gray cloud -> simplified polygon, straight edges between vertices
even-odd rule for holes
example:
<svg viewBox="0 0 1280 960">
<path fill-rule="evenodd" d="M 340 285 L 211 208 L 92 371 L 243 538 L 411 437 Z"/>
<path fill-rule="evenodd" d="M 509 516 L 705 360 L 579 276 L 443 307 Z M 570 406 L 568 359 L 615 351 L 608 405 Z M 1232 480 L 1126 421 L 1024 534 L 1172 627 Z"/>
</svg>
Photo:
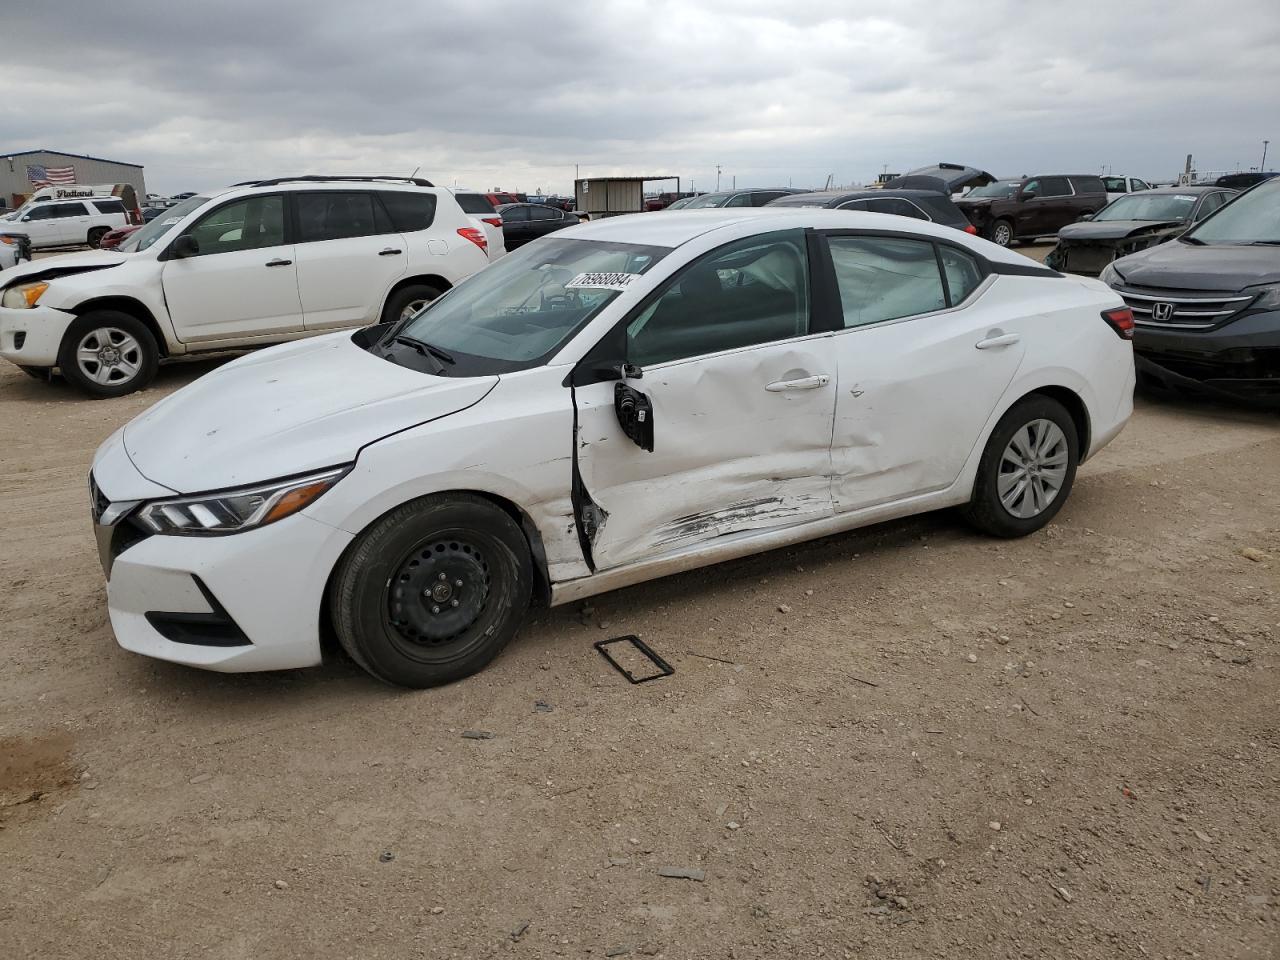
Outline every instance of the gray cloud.
<svg viewBox="0 0 1280 960">
<path fill-rule="evenodd" d="M 1172 177 L 1189 151 L 1203 170 L 1256 166 L 1264 137 L 1280 136 L 1280 11 L 1271 0 L 1238 0 L 1221 17 L 1190 1 L 1045 4 L 998 0 L 982 4 L 732 0 L 599 0 L 591 4 L 440 0 L 427 4 L 309 2 L 178 4 L 74 1 L 50 10 L 12 9 L 4 13 L 6 95 L 0 100 L 0 150 L 45 146 L 145 163 L 151 185 L 162 190 L 197 189 L 260 175 L 300 172 L 421 171 L 438 182 L 567 191 L 577 162 L 585 174 L 676 173 L 710 187 L 717 163 L 741 184 L 851 182 L 941 159 L 968 162 L 1000 173 L 1111 168 L 1147 177 Z"/>
</svg>

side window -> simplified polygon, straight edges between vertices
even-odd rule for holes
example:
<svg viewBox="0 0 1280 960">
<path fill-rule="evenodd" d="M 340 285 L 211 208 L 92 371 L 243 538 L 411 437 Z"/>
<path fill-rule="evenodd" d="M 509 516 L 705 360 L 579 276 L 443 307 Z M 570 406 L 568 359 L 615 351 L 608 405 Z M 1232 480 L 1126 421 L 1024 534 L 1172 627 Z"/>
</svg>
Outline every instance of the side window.
<svg viewBox="0 0 1280 960">
<path fill-rule="evenodd" d="M 53 208 L 48 205 L 37 205 L 24 215 L 23 219 L 31 221 L 53 219 Z"/>
<path fill-rule="evenodd" d="M 413 232 L 428 229 L 433 223 L 437 207 L 437 196 L 432 193 L 401 190 L 399 191 L 380 191 L 378 195 L 386 211 L 390 216 L 392 228 L 400 232 Z M 476 206 L 476 200 L 481 206 L 481 212 L 492 215 L 493 211 L 492 205 L 483 196 L 471 195 L 475 198 L 467 205 Z"/>
<path fill-rule="evenodd" d="M 1131 180 L 1134 191 L 1139 191 L 1152 189 L 1150 185 L 1144 181 L 1134 178 Z"/>
<path fill-rule="evenodd" d="M 1112 176 L 1103 178 L 1103 182 L 1107 192 L 1116 193 L 1122 193 L 1127 192 L 1127 183 L 1125 177 L 1116 177 Z"/>
<path fill-rule="evenodd" d="M 751 206 L 751 194 L 744 193 L 732 196 L 723 206 L 726 207 L 744 207 Z"/>
<path fill-rule="evenodd" d="M 530 220 L 529 208 L 522 206 L 512 206 L 505 210 L 501 211 L 501 219 L 505 222 L 524 222 Z"/>
<path fill-rule="evenodd" d="M 1107 188 L 1101 178 L 1096 176 L 1067 177 L 1071 188 L 1075 194 L 1099 194 L 1107 192 Z"/>
<path fill-rule="evenodd" d="M 660 363 L 793 338 L 809 332 L 808 264 L 804 231 L 793 230 L 740 240 L 713 251 L 683 270 L 627 327 L 627 361 L 640 365 Z"/>
<path fill-rule="evenodd" d="M 1206 195 L 1203 199 L 1194 219 L 1198 221 L 1203 219 L 1223 205 L 1227 195 L 1220 193 L 1212 193 Z"/>
<path fill-rule="evenodd" d="M 836 277 L 846 328 L 902 318 L 944 309 L 947 305 L 933 244 L 925 241 L 878 237 L 837 237 L 827 238 Z"/>
<path fill-rule="evenodd" d="M 312 242 L 369 236 L 379 233 L 375 220 L 374 198 L 370 192 L 322 192 L 297 194 L 296 199 L 299 230 L 299 242 Z"/>
<path fill-rule="evenodd" d="M 926 215 L 914 204 L 902 198 L 874 198 L 867 201 L 869 209 L 874 212 L 891 214 L 919 219 L 928 219 Z"/>
<path fill-rule="evenodd" d="M 858 199 L 845 202 L 838 209 L 865 211 L 869 211 L 868 201 L 863 199 Z"/>
<path fill-rule="evenodd" d="M 111 200 L 95 200 L 91 202 L 98 212 L 106 214 L 125 213 L 125 208 L 121 200 L 109 199 Z"/>
<path fill-rule="evenodd" d="M 951 305 L 960 304 L 968 298 L 984 279 L 984 272 L 974 257 L 964 252 L 944 244 L 939 244 L 938 249 L 947 285 Z"/>
<path fill-rule="evenodd" d="M 186 232 L 197 240 L 200 256 L 277 246 L 284 243 L 284 205 L 282 195 L 255 196 L 231 203 L 208 214 Z"/>
<path fill-rule="evenodd" d="M 1023 185 L 1022 190 L 1023 195 L 1034 194 L 1038 196 L 1042 195 L 1042 188 L 1040 180 L 1029 180 Z"/>
<path fill-rule="evenodd" d="M 1067 178 L 1063 177 L 1045 177 L 1041 179 L 1041 189 L 1039 193 L 1040 197 L 1055 197 L 1068 196 L 1072 194 L 1072 189 Z"/>
<path fill-rule="evenodd" d="M 87 207 L 83 203 L 77 202 L 75 203 L 61 203 L 52 205 L 52 216 L 55 218 L 70 218 L 88 215 Z"/>
<path fill-rule="evenodd" d="M 539 204 L 525 208 L 529 211 L 530 220 L 546 221 L 558 218 L 556 211 L 543 205 Z"/>
<path fill-rule="evenodd" d="M 752 204 L 755 206 L 763 206 L 772 201 L 789 194 L 777 191 L 768 191 L 766 192 L 757 192 L 752 195 Z"/>
</svg>

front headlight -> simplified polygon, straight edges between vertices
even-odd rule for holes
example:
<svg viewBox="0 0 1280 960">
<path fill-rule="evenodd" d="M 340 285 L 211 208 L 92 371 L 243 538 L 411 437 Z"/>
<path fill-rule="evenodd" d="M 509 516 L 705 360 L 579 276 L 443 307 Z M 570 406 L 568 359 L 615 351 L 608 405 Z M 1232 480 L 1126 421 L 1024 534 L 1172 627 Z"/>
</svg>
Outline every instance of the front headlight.
<svg viewBox="0 0 1280 960">
<path fill-rule="evenodd" d="M 1113 263 L 1109 263 L 1104 268 L 1098 278 L 1111 287 L 1116 287 L 1125 282 L 1124 278 L 1115 267 Z"/>
<path fill-rule="evenodd" d="M 6 290 L 0 300 L 0 305 L 7 308 L 21 309 L 34 307 L 40 298 L 50 285 L 46 282 L 35 282 L 24 284 L 18 284 Z"/>
<path fill-rule="evenodd" d="M 269 524 L 296 513 L 312 503 L 335 484 L 351 469 L 345 466 L 320 473 L 248 487 L 195 496 L 153 501 L 143 505 L 136 518 L 153 533 L 177 535 L 217 535 L 235 533 Z"/>
<path fill-rule="evenodd" d="M 1249 306 L 1254 309 L 1280 309 L 1280 284 L 1269 284 L 1245 288 L 1241 293 L 1258 293 L 1258 298 Z"/>
</svg>

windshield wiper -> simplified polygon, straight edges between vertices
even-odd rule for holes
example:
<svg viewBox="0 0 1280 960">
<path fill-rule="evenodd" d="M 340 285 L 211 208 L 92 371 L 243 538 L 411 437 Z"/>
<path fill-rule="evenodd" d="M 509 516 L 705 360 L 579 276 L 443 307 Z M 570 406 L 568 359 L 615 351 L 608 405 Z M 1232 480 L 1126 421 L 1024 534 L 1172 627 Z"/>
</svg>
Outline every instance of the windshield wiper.
<svg viewBox="0 0 1280 960">
<path fill-rule="evenodd" d="M 1195 237 L 1184 235 L 1177 238 L 1181 241 L 1185 243 L 1197 245 L 1206 245 L 1206 242 Z"/>
<path fill-rule="evenodd" d="M 395 337 L 393 342 L 416 350 L 420 355 L 433 361 L 435 365 L 437 374 L 445 371 L 445 366 L 440 360 L 445 359 L 451 364 L 455 362 L 453 358 L 426 343 L 405 335 L 400 335 Z"/>
</svg>

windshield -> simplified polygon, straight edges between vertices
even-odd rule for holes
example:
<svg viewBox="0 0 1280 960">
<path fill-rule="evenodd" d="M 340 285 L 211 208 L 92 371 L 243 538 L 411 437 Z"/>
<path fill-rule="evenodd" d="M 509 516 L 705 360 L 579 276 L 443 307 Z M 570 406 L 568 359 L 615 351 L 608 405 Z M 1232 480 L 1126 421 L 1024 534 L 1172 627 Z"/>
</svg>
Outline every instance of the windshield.
<svg viewBox="0 0 1280 960">
<path fill-rule="evenodd" d="M 1204 244 L 1280 244 L 1280 178 L 1275 178 L 1230 201 L 1184 236 Z"/>
<path fill-rule="evenodd" d="M 1184 221 L 1188 219 L 1197 199 L 1196 195 L 1184 194 L 1158 194 L 1136 193 L 1118 199 L 1106 207 L 1095 216 L 1094 221 L 1113 221 L 1126 220 L 1149 221 Z"/>
<path fill-rule="evenodd" d="M 415 341 L 449 354 L 450 366 L 440 372 L 456 376 L 477 376 L 528 368 L 545 361 L 630 283 L 628 276 L 643 274 L 669 252 L 669 248 L 613 242 L 544 238 L 494 262 L 395 330 L 394 342 Z"/>
<path fill-rule="evenodd" d="M 972 198 L 1006 198 L 1012 196 L 1020 185 L 1020 181 L 1012 182 L 995 182 L 972 190 L 965 194 L 965 199 Z"/>
<path fill-rule="evenodd" d="M 122 252 L 130 252 L 146 250 L 190 213 L 208 201 L 209 197 L 191 197 L 171 207 L 124 240 L 116 249 Z"/>
<path fill-rule="evenodd" d="M 684 205 L 683 209 L 708 208 L 714 208 L 724 206 L 732 194 L 708 194 L 694 198 Z"/>
</svg>

